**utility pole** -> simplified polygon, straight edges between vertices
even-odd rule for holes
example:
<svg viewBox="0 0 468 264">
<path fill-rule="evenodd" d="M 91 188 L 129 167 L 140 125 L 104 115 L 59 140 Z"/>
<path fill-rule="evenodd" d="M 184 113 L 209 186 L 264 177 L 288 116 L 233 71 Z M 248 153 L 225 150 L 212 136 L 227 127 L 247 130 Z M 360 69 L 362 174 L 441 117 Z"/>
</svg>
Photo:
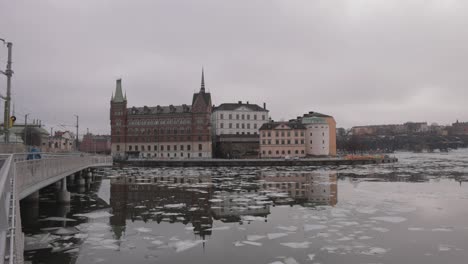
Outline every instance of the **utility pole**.
<svg viewBox="0 0 468 264">
<path fill-rule="evenodd" d="M 25 115 L 25 119 L 24 132 L 24 144 L 27 145 L 27 120 L 29 113 Z"/>
<path fill-rule="evenodd" d="M 77 115 L 75 115 L 76 119 L 76 141 L 75 150 L 78 151 L 79 139 L 78 135 L 79 127 L 79 116 Z"/>
<path fill-rule="evenodd" d="M 12 58 L 12 45 L 14 45 L 10 42 L 6 42 L 4 39 L 0 39 L 0 41 L 6 43 L 8 49 L 8 53 L 7 66 L 5 71 L 0 71 L 0 73 L 2 73 L 7 76 L 7 92 L 6 97 L 1 97 L 6 100 L 5 101 L 4 120 L 4 129 L 5 143 L 8 143 L 9 139 L 9 132 L 10 114 L 11 92 L 11 77 L 13 73 L 12 68 L 11 70 Z"/>
</svg>

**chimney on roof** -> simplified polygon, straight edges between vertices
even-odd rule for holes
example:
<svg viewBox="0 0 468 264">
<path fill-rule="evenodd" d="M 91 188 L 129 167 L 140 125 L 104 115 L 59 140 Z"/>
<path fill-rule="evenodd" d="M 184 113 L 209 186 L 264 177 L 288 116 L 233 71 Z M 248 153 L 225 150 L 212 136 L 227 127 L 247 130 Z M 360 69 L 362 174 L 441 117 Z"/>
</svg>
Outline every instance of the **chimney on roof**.
<svg viewBox="0 0 468 264">
<path fill-rule="evenodd" d="M 242 104 L 242 101 L 238 101 L 238 104 Z"/>
<path fill-rule="evenodd" d="M 264 101 L 263 105 L 263 109 L 267 110 L 266 109 L 266 103 Z"/>
</svg>

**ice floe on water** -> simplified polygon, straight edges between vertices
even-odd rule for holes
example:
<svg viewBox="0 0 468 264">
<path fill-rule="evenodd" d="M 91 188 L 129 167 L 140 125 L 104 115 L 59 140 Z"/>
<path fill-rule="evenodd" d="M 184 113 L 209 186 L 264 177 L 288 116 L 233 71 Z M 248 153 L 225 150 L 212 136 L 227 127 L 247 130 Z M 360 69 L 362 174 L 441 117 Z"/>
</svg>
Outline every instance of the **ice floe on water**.
<svg viewBox="0 0 468 264">
<path fill-rule="evenodd" d="M 243 244 L 251 245 L 256 246 L 262 246 L 262 243 L 258 242 L 248 241 L 242 241 Z"/>
<path fill-rule="evenodd" d="M 197 246 L 198 245 L 203 243 L 204 242 L 206 241 L 202 240 L 184 240 L 182 241 L 172 242 L 168 245 L 171 247 L 175 248 L 176 250 L 176 252 L 181 252 L 192 248 Z"/>
<path fill-rule="evenodd" d="M 280 244 L 287 247 L 291 248 L 300 249 L 304 249 L 309 248 L 309 247 L 311 243 L 307 241 L 303 241 L 305 242 L 296 242 L 280 243 Z"/>
<path fill-rule="evenodd" d="M 387 228 L 381 227 L 375 227 L 371 229 L 379 232 L 385 233 L 391 231 Z"/>
<path fill-rule="evenodd" d="M 386 249 L 378 247 L 373 247 L 369 249 L 361 252 L 362 254 L 367 255 L 378 255 L 386 253 L 387 251 Z"/>
<path fill-rule="evenodd" d="M 187 206 L 186 205 L 185 203 L 180 203 L 178 204 L 168 204 L 164 205 L 164 208 L 177 209 L 183 208 Z"/>
<path fill-rule="evenodd" d="M 309 232 L 307 231 L 320 230 L 328 228 L 326 225 L 320 225 L 316 224 L 318 225 L 310 224 L 305 224 L 304 227 L 304 231 Z"/>
<path fill-rule="evenodd" d="M 268 239 L 270 239 L 270 240 L 279 238 L 284 237 L 289 235 L 286 233 L 270 233 L 268 234 L 267 235 Z"/>
<path fill-rule="evenodd" d="M 259 235 L 248 235 L 247 238 L 247 240 L 252 241 L 256 241 L 264 238 L 267 236 Z"/>
<path fill-rule="evenodd" d="M 373 217 L 370 219 L 381 221 L 392 223 L 400 223 L 406 221 L 407 221 L 407 219 L 403 217 L 393 216 L 382 216 L 380 217 Z"/>
<path fill-rule="evenodd" d="M 49 217 L 41 219 L 38 221 L 52 221 L 69 222 L 74 222 L 78 221 L 76 219 L 72 219 L 63 217 Z"/>
<path fill-rule="evenodd" d="M 152 232 L 152 229 L 143 227 L 137 227 L 139 228 L 134 228 L 134 230 L 135 230 L 142 233 L 147 233 Z"/>
<path fill-rule="evenodd" d="M 433 228 L 432 231 L 437 232 L 452 232 L 453 230 L 453 228 L 451 227 L 441 227 L 437 228 Z"/>
<path fill-rule="evenodd" d="M 298 227 L 294 226 L 277 226 L 278 229 L 281 229 L 287 231 L 294 232 L 298 230 Z"/>
<path fill-rule="evenodd" d="M 299 264 L 294 258 L 290 257 L 284 259 L 284 264 Z"/>
<path fill-rule="evenodd" d="M 97 211 L 95 212 L 86 213 L 80 214 L 74 214 L 74 216 L 80 217 L 84 217 L 92 219 L 97 219 L 99 218 L 110 217 L 114 215 L 106 211 Z"/>
<path fill-rule="evenodd" d="M 219 227 L 215 227 L 207 229 L 206 230 L 216 231 L 227 230 L 228 230 L 232 227 L 228 226 L 221 226 Z"/>
</svg>

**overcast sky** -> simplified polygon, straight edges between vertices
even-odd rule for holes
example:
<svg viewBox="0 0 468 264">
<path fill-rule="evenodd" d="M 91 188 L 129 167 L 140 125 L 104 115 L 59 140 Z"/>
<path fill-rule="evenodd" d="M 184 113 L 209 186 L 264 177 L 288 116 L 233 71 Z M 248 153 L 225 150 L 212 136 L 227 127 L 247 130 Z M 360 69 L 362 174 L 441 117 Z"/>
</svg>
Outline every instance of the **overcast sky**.
<svg viewBox="0 0 468 264">
<path fill-rule="evenodd" d="M 31 113 L 30 118 L 42 119 L 45 126 L 60 130 L 75 123 L 75 114 L 80 115 L 80 132 L 109 133 L 109 100 L 115 88 L 115 79 L 122 78 L 129 106 L 181 104 L 191 104 L 192 93 L 200 88 L 201 66 L 205 68 L 206 87 L 212 94 L 213 104 L 242 101 L 260 104 L 266 102 L 273 120 L 290 119 L 309 111 L 323 112 L 334 116 L 339 127 L 372 124 L 423 121 L 447 124 L 459 120 L 468 121 L 468 1 L 410 1 L 406 0 L 294 1 L 228 1 L 82 0 L 16 1 L 0 0 L 0 37 L 14 43 L 14 59 L 13 96 L 18 122 L 24 122 L 24 114 Z M 4 69 L 6 62 L 6 46 L 0 46 L 0 69 Z M 0 75 L 0 93 L 5 94 L 6 79 Z"/>
</svg>

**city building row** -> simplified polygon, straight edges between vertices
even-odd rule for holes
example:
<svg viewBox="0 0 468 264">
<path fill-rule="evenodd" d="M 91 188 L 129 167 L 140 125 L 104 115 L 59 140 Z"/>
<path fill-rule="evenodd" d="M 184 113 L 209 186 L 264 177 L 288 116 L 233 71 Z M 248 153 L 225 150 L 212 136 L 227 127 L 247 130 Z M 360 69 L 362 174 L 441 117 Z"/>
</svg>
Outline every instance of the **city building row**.
<svg viewBox="0 0 468 264">
<path fill-rule="evenodd" d="M 426 122 L 409 122 L 402 124 L 371 125 L 365 126 L 356 126 L 351 128 L 351 134 L 357 136 L 384 136 L 405 135 L 409 134 L 418 135 L 429 134 L 443 136 L 464 136 L 468 135 L 468 122 L 459 122 L 458 120 L 450 126 L 442 126 L 434 123 L 430 125 Z"/>
<path fill-rule="evenodd" d="M 224 103 L 217 106 L 212 103 L 211 94 L 205 90 L 204 74 L 202 70 L 200 91 L 194 93 L 191 104 L 145 106 L 141 107 L 127 107 L 127 97 L 123 95 L 121 78 L 117 80 L 115 91 L 110 100 L 111 154 L 117 158 L 142 158 L 165 159 L 203 158 L 279 158 L 336 155 L 336 124 L 333 117 L 315 112 L 310 112 L 301 117 L 287 122 L 274 122 L 270 117 L 265 103 L 261 106 L 247 102 Z"/>
</svg>

